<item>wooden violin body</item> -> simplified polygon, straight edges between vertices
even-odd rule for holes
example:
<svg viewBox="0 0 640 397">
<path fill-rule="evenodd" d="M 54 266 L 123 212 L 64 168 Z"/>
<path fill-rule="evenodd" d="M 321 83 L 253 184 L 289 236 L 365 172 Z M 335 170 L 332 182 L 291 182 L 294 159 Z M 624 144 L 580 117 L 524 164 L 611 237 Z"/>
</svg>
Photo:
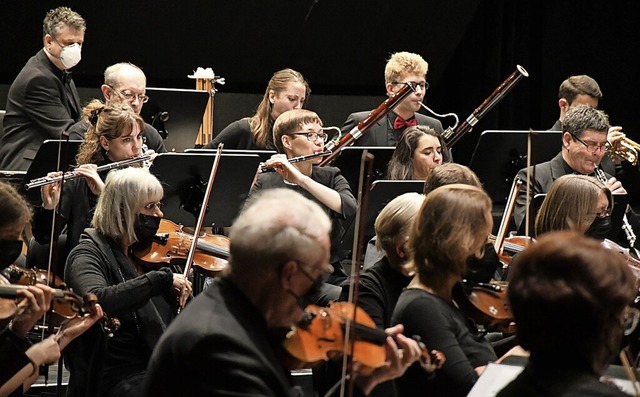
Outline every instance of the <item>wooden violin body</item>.
<svg viewBox="0 0 640 397">
<path fill-rule="evenodd" d="M 467 316 L 486 329 L 508 333 L 514 333 L 516 329 L 515 324 L 508 300 L 507 295 L 507 284 L 503 282 L 481 283 L 473 283 L 463 280 L 454 287 L 453 292 L 453 296 L 455 301 L 459 307 Z"/>
</svg>

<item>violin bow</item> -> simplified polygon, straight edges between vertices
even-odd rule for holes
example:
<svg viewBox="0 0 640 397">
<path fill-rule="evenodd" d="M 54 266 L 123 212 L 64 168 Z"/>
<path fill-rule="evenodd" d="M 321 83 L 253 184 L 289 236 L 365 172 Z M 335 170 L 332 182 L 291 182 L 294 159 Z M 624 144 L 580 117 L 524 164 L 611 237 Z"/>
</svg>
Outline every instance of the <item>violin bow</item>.
<svg viewBox="0 0 640 397">
<path fill-rule="evenodd" d="M 344 397 L 347 390 L 346 380 L 349 380 L 348 389 L 348 396 L 352 396 L 354 387 L 353 368 L 353 364 L 352 359 L 355 347 L 355 336 L 354 338 L 356 314 L 358 298 L 361 261 L 363 252 L 366 222 L 365 221 L 365 213 L 368 201 L 368 194 L 372 181 L 374 157 L 368 150 L 364 150 L 361 157 L 359 187 L 357 200 L 359 204 L 356 214 L 354 232 L 354 239 L 352 251 L 352 258 L 350 276 L 350 284 L 348 302 L 353 304 L 353 317 L 346 319 L 342 368 L 342 375 L 340 385 L 340 397 Z"/>
<path fill-rule="evenodd" d="M 212 170 L 209 178 L 198 218 L 193 235 L 193 240 L 189 250 L 183 274 L 186 278 L 189 276 L 192 266 L 197 244 L 206 212 L 208 202 L 216 176 L 224 144 L 220 143 L 217 149 L 215 158 L 212 166 Z"/>
</svg>

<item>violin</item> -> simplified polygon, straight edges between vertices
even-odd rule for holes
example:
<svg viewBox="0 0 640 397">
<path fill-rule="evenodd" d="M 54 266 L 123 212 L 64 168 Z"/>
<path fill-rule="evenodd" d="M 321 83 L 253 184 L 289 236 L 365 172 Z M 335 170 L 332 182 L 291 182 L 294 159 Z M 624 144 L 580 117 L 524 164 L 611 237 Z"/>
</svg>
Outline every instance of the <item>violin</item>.
<svg viewBox="0 0 640 397">
<path fill-rule="evenodd" d="M 147 269 L 152 269 L 162 264 L 177 265 L 182 264 L 186 261 L 194 236 L 183 231 L 183 227 L 169 220 L 162 219 L 157 233 L 152 244 L 146 247 L 136 249 L 132 252 L 141 265 Z M 197 270 L 207 276 L 214 277 L 226 268 L 229 255 L 230 240 L 226 236 L 205 234 L 198 238 L 193 264 Z"/>
<path fill-rule="evenodd" d="M 462 311 L 477 324 L 481 325 L 487 330 L 493 330 L 510 334 L 515 333 L 516 329 L 514 320 L 507 297 L 507 283 L 495 281 L 490 283 L 473 283 L 467 280 L 463 280 L 454 286 L 453 293 L 454 300 Z"/>
<path fill-rule="evenodd" d="M 354 335 L 349 342 L 347 351 L 351 352 L 353 361 L 359 363 L 358 372 L 363 375 L 370 375 L 373 370 L 385 364 L 386 354 L 385 346 L 387 334 L 376 327 L 374 322 L 364 310 L 348 302 L 334 302 L 328 307 L 321 307 L 314 305 L 309 305 L 305 311 L 305 317 L 287 335 L 284 345 L 285 349 L 295 358 L 306 363 L 314 363 L 320 361 L 326 361 L 332 356 L 345 350 L 345 333 L 348 321 L 354 321 Z M 425 345 L 418 340 L 422 353 L 419 362 L 423 369 L 430 374 L 442 367 L 446 359 L 443 353 L 435 350 L 429 352 Z"/>
<path fill-rule="evenodd" d="M 54 294 L 52 303 L 54 316 L 53 322 L 55 326 L 63 326 L 66 321 L 78 316 L 82 316 L 95 312 L 95 306 L 98 302 L 97 296 L 91 293 L 81 297 L 69 290 L 53 286 Z M 18 295 L 18 291 L 36 283 L 12 284 L 5 277 L 0 275 L 0 323 L 13 318 L 17 313 L 17 305 L 15 299 Z M 98 321 L 101 327 L 102 331 L 110 337 L 119 329 L 120 323 L 118 319 L 110 319 L 105 313 Z M 36 271 L 36 269 L 22 269 L 16 265 L 11 265 L 12 274 L 19 272 L 28 276 L 21 276 L 21 280 L 34 280 L 41 276 L 43 271 Z M 30 272 L 36 273 L 39 276 L 31 277 Z"/>
<path fill-rule="evenodd" d="M 614 242 L 608 239 L 606 239 L 601 242 L 602 246 L 615 252 L 623 256 L 626 261 L 629 268 L 636 279 L 636 287 L 638 292 L 640 292 L 640 260 L 636 259 L 630 254 L 630 250 L 621 246 Z"/>
<path fill-rule="evenodd" d="M 503 238 L 503 242 L 500 248 L 496 250 L 496 252 L 501 262 L 505 268 L 509 265 L 513 256 L 521 252 L 526 248 L 534 241 L 531 237 L 523 236 L 512 236 Z M 497 237 L 493 235 L 489 235 L 489 242 L 495 244 Z"/>
</svg>

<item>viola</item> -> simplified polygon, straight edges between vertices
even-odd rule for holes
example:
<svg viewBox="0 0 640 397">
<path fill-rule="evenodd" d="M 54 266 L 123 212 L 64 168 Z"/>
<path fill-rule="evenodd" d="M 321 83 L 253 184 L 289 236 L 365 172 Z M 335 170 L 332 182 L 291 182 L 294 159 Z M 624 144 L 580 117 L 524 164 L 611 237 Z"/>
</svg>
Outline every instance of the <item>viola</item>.
<svg viewBox="0 0 640 397">
<path fill-rule="evenodd" d="M 54 294 L 52 304 L 54 316 L 52 321 L 55 326 L 63 326 L 66 321 L 73 318 L 95 312 L 95 306 L 98 302 L 97 296 L 91 293 L 82 297 L 65 288 L 63 283 L 57 284 L 63 288 L 53 286 Z M 23 284 L 12 284 L 4 276 L 0 276 L 0 311 L 0 321 L 10 320 L 16 313 L 17 307 L 15 299 L 18 295 L 18 291 L 25 288 L 30 285 L 34 285 L 41 282 L 30 282 L 41 277 L 44 271 L 37 269 L 24 269 L 14 264 L 9 267 L 13 275 L 20 274 L 20 280 L 24 282 Z M 118 319 L 110 319 L 105 313 L 102 318 L 98 321 L 104 333 L 110 336 L 119 329 L 120 323 Z"/>
<path fill-rule="evenodd" d="M 292 329 L 288 334 L 284 344 L 285 349 L 294 357 L 302 362 L 311 364 L 320 361 L 327 361 L 330 357 L 345 351 L 345 336 L 348 321 L 353 321 L 353 334 L 350 339 L 346 351 L 351 352 L 353 362 L 359 363 L 358 372 L 364 375 L 369 375 L 375 369 L 385 364 L 386 354 L 385 346 L 387 335 L 384 331 L 376 328 L 373 321 L 364 310 L 347 302 L 334 302 L 328 307 L 321 307 L 314 305 L 309 305 L 305 311 L 305 318 Z M 445 358 L 443 353 L 433 350 L 429 352 L 424 344 L 419 341 L 422 352 L 420 363 L 427 373 L 432 373 L 444 364 Z"/>
<path fill-rule="evenodd" d="M 629 268 L 636 279 L 636 287 L 638 292 L 640 292 L 640 260 L 636 259 L 630 254 L 630 250 L 619 245 L 611 240 L 606 239 L 601 242 L 602 246 L 619 254 L 623 256 L 626 261 Z"/>
<path fill-rule="evenodd" d="M 511 236 L 503 239 L 503 243 L 499 251 L 497 250 L 496 252 L 498 256 L 504 267 L 508 267 L 510 263 L 513 256 L 522 251 L 526 248 L 534 241 L 531 237 L 521 236 Z M 496 239 L 496 236 L 490 235 L 489 238 L 489 242 L 495 243 Z"/>
<path fill-rule="evenodd" d="M 142 266 L 147 269 L 152 269 L 166 264 L 171 265 L 183 265 L 187 259 L 189 251 L 193 241 L 193 235 L 186 233 L 181 226 L 169 220 L 161 219 L 157 235 L 151 245 L 133 251 L 134 255 Z M 196 251 L 194 257 L 193 264 L 198 271 L 213 278 L 226 268 L 228 262 L 230 242 L 227 236 L 205 234 L 198 238 Z"/>
<path fill-rule="evenodd" d="M 453 293 L 454 300 L 462 311 L 477 324 L 481 325 L 487 330 L 493 330 L 508 333 L 515 333 L 516 327 L 507 296 L 507 283 L 494 281 L 490 283 L 473 283 L 467 280 L 463 280 L 454 286 Z"/>
</svg>

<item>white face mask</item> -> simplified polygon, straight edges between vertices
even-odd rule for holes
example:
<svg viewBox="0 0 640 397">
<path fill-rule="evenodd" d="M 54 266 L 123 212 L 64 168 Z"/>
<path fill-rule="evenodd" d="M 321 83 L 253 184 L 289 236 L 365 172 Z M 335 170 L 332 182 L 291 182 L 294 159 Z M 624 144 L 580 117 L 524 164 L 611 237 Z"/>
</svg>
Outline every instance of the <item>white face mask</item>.
<svg viewBox="0 0 640 397">
<path fill-rule="evenodd" d="M 73 44 L 62 48 L 60 57 L 59 58 L 67 70 L 73 67 L 78 64 L 81 59 L 81 46 L 77 43 Z"/>
</svg>

